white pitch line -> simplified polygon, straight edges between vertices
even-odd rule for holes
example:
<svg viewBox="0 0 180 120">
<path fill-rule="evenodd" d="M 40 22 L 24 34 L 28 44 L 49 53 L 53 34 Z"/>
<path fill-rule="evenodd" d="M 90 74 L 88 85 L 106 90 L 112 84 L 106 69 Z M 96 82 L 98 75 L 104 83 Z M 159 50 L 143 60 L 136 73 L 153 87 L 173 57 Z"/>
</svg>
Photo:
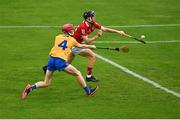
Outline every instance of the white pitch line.
<svg viewBox="0 0 180 120">
<path fill-rule="evenodd" d="M 180 24 L 153 24 L 155 25 L 150 24 L 148 25 L 129 25 L 115 26 L 117 25 L 109 26 L 105 26 L 107 27 L 120 28 L 118 27 L 125 28 L 131 28 L 129 27 L 136 28 L 149 27 L 173 27 L 180 26 Z"/>
<path fill-rule="evenodd" d="M 153 24 L 155 25 L 150 24 L 148 25 L 106 25 L 108 26 L 104 25 L 107 27 L 116 28 L 140 28 L 147 27 L 145 28 L 150 27 L 175 27 L 180 26 L 180 24 Z M 0 28 L 1 29 L 11 29 L 15 28 L 13 29 L 20 28 L 58 28 L 63 26 L 53 25 L 26 25 L 22 26 L 18 25 L 11 25 L 13 26 L 9 25 L 5 26 L 1 25 Z"/>
<path fill-rule="evenodd" d="M 104 57 L 97 54 L 96 53 L 97 58 L 98 58 L 116 67 L 129 74 L 146 82 L 154 86 L 155 87 L 160 89 L 166 92 L 167 93 L 169 93 L 179 98 L 180 98 L 180 93 L 178 93 L 167 88 L 162 86 L 162 85 L 159 84 L 155 82 L 154 81 L 140 75 L 132 71 L 127 68 L 120 65 Z"/>
<path fill-rule="evenodd" d="M 98 43 L 96 44 L 101 43 L 108 43 L 106 44 L 111 43 L 124 43 L 133 44 L 134 42 L 134 44 L 138 43 L 142 44 L 140 42 L 134 41 L 94 41 L 91 43 Z M 151 44 L 156 43 L 180 43 L 180 40 L 169 40 L 165 41 L 146 41 L 146 43 L 153 43 Z"/>
<path fill-rule="evenodd" d="M 58 28 L 63 26 L 46 26 L 34 25 L 32 26 L 28 25 L 30 26 L 26 25 L 24 26 L 0 26 L 1 29 L 10 29 L 23 28 Z"/>
</svg>

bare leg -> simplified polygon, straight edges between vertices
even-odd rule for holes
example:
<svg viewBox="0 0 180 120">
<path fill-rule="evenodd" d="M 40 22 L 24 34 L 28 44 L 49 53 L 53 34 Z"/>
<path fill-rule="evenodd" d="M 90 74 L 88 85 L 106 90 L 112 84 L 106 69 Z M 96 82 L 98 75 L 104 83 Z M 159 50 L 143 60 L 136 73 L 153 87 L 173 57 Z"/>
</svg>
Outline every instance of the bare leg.
<svg viewBox="0 0 180 120">
<path fill-rule="evenodd" d="M 86 87 L 87 85 L 83 77 L 82 76 L 81 72 L 74 67 L 75 66 L 70 65 L 69 66 L 65 68 L 65 72 L 66 72 L 76 77 L 76 78 L 79 82 L 82 87 Z"/>
<path fill-rule="evenodd" d="M 75 57 L 74 53 L 71 52 L 68 57 L 67 63 L 70 64 L 71 64 Z"/>
<path fill-rule="evenodd" d="M 68 65 L 65 69 L 64 71 L 70 74 L 75 76 L 80 84 L 86 92 L 86 95 L 89 96 L 93 95 L 96 91 L 98 88 L 98 86 L 94 87 L 96 88 L 91 89 L 88 87 L 85 81 L 80 72 L 81 71 L 79 71 L 74 67 L 72 65 Z M 51 71 L 47 70 L 46 74 L 45 79 L 44 81 L 40 81 L 31 86 L 31 85 L 28 84 L 25 88 L 25 89 L 22 94 L 22 99 L 25 99 L 31 91 L 37 88 L 42 87 L 46 87 L 50 85 L 52 80 L 53 71 Z"/>
<path fill-rule="evenodd" d="M 80 84 L 86 92 L 86 95 L 89 96 L 93 95 L 97 90 L 98 88 L 98 86 L 94 87 L 96 88 L 91 89 L 88 87 L 84 79 L 81 74 L 81 72 L 76 69 L 76 68 L 71 65 L 69 65 L 69 66 L 65 68 L 65 72 L 66 72 L 70 74 L 75 76 L 79 82 Z"/>
<path fill-rule="evenodd" d="M 42 87 L 46 87 L 50 85 L 52 78 L 51 80 L 53 72 L 54 71 L 49 71 L 48 69 L 46 73 L 45 80 L 44 81 L 40 81 L 31 86 L 30 84 L 27 85 L 24 90 L 22 94 L 22 99 L 25 99 L 31 91 L 37 88 Z"/>
<path fill-rule="evenodd" d="M 83 56 L 88 58 L 88 65 L 86 65 L 90 68 L 94 68 L 93 67 L 95 63 L 96 59 L 95 53 L 94 53 L 89 49 L 84 49 L 79 55 Z"/>
<path fill-rule="evenodd" d="M 93 67 L 95 63 L 96 59 L 95 53 L 94 53 L 89 49 L 84 49 L 80 54 L 80 55 L 88 58 L 87 72 L 86 81 L 90 82 L 90 81 L 94 82 L 98 82 L 98 81 L 93 75 Z"/>
<path fill-rule="evenodd" d="M 51 84 L 53 71 L 51 71 L 47 70 L 46 73 L 44 81 L 40 81 L 36 83 L 35 84 L 37 88 L 42 87 L 47 87 Z"/>
</svg>

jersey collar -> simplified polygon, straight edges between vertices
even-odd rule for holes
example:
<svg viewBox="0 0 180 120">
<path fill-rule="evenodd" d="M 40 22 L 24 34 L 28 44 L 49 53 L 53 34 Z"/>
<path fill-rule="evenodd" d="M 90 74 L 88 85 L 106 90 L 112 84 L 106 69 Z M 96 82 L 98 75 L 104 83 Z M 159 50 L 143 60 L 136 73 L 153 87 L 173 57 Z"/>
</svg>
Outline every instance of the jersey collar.
<svg viewBox="0 0 180 120">
<path fill-rule="evenodd" d="M 83 21 L 87 27 L 91 26 L 85 21 Z"/>
</svg>

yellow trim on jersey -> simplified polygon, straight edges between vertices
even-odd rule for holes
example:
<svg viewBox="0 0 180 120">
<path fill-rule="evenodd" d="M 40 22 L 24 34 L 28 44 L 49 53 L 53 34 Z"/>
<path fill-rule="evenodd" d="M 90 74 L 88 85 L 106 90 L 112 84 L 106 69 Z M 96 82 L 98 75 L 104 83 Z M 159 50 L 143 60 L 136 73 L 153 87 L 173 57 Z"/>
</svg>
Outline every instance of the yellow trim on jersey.
<svg viewBox="0 0 180 120">
<path fill-rule="evenodd" d="M 68 37 L 64 35 L 60 34 L 61 35 L 56 36 L 54 46 L 51 50 L 49 54 L 49 55 L 53 57 L 57 57 L 65 60 L 66 62 L 68 57 L 68 56 L 71 52 L 71 49 L 72 47 L 77 45 L 78 44 L 79 44 L 73 37 L 69 36 Z"/>
</svg>

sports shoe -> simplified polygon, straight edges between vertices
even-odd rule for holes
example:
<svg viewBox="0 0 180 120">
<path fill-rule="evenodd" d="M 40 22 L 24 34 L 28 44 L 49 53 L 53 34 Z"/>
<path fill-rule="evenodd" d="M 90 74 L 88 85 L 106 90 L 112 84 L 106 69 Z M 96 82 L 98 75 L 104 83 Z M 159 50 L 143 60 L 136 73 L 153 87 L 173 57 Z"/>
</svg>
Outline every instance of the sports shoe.
<svg viewBox="0 0 180 120">
<path fill-rule="evenodd" d="M 89 77 L 90 78 L 86 77 L 86 81 L 89 82 L 98 82 L 100 80 L 98 80 L 93 76 Z"/>
<path fill-rule="evenodd" d="M 25 99 L 28 95 L 30 93 L 31 85 L 29 84 L 27 84 L 22 94 L 22 99 Z"/>
<path fill-rule="evenodd" d="M 47 65 L 46 65 L 42 67 L 42 68 L 44 72 L 44 76 L 46 73 L 47 69 Z"/>
<path fill-rule="evenodd" d="M 98 86 L 95 87 L 90 90 L 90 93 L 87 93 L 86 96 L 91 96 L 97 91 L 98 87 Z"/>
</svg>

